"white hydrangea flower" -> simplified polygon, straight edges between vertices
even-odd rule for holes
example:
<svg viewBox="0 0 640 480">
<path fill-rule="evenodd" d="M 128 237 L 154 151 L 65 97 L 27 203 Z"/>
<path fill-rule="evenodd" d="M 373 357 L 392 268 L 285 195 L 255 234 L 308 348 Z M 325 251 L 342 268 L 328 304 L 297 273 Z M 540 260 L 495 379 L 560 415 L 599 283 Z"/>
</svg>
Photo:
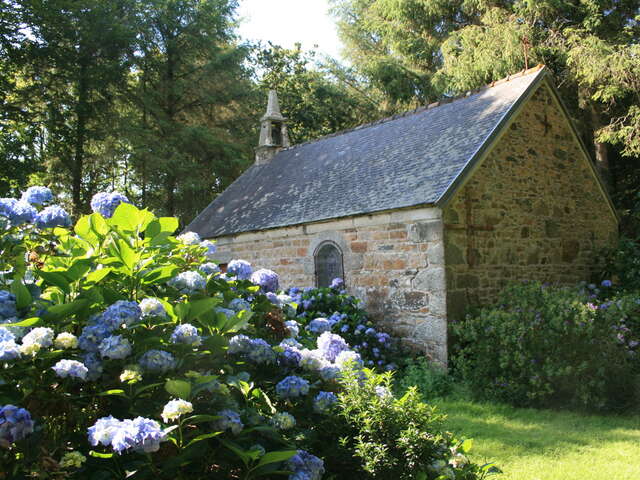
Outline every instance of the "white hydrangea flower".
<svg viewBox="0 0 640 480">
<path fill-rule="evenodd" d="M 182 234 L 177 237 L 177 240 L 186 245 L 197 245 L 201 243 L 201 239 L 199 235 L 195 232 L 193 232 L 189 231 Z"/>
<path fill-rule="evenodd" d="M 65 349 L 76 348 L 78 344 L 78 338 L 74 335 L 68 332 L 62 332 L 55 338 L 54 342 L 54 346 L 59 349 Z"/>
<path fill-rule="evenodd" d="M 187 401 L 180 399 L 175 400 L 171 400 L 165 405 L 161 416 L 164 422 L 168 423 L 177 419 L 182 415 L 193 412 L 193 407 L 191 403 Z"/>
</svg>

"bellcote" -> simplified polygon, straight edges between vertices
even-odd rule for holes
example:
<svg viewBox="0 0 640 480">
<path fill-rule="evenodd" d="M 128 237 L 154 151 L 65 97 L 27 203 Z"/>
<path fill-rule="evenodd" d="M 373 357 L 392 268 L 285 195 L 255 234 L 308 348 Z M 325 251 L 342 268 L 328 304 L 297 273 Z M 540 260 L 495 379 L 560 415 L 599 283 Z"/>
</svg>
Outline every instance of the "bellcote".
<svg viewBox="0 0 640 480">
<path fill-rule="evenodd" d="M 277 94 L 275 90 L 270 90 L 269 93 L 267 109 L 265 114 L 261 119 L 261 127 L 260 131 L 259 144 L 256 150 L 256 163 L 261 164 L 269 162 L 274 155 L 283 148 L 290 146 L 285 117 L 281 114 Z"/>
</svg>

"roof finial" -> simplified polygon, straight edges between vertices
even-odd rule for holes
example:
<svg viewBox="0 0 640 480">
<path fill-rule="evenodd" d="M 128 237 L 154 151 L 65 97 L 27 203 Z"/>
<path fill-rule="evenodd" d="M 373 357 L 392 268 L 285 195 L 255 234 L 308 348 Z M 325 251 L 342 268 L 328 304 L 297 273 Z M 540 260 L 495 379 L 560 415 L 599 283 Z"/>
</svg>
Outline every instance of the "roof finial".
<svg viewBox="0 0 640 480">
<path fill-rule="evenodd" d="M 265 115 L 263 116 L 263 120 L 267 119 L 274 120 L 278 120 L 282 121 L 284 118 L 281 113 L 277 93 L 274 89 L 269 91 L 267 109 Z"/>
</svg>

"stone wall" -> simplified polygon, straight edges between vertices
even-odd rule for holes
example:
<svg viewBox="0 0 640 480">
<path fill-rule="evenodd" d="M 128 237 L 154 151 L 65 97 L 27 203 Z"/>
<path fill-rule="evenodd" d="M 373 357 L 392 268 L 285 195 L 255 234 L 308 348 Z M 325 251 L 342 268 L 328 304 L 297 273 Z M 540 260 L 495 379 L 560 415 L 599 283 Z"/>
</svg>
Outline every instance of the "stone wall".
<svg viewBox="0 0 640 480">
<path fill-rule="evenodd" d="M 218 254 L 220 262 L 227 262 L 233 258 L 242 258 L 252 263 L 255 268 L 269 268 L 279 273 L 282 287 L 299 286 L 311 286 L 315 284 L 314 252 L 322 242 L 331 241 L 340 247 L 344 256 L 345 281 L 349 292 L 363 299 L 367 310 L 377 322 L 404 339 L 405 343 L 429 354 L 432 358 L 445 363 L 447 356 L 447 341 L 444 255 L 441 210 L 434 208 L 421 208 L 410 210 L 402 210 L 305 225 L 218 238 Z"/>
<path fill-rule="evenodd" d="M 490 154 L 464 187 L 460 189 L 444 212 L 448 299 L 450 318 L 458 318 L 468 304 L 489 303 L 508 282 L 524 280 L 539 280 L 545 282 L 572 283 L 588 278 L 600 257 L 598 253 L 603 247 L 612 245 L 617 235 L 617 220 L 608 205 L 566 120 L 544 84 L 532 97 Z"/>
</svg>

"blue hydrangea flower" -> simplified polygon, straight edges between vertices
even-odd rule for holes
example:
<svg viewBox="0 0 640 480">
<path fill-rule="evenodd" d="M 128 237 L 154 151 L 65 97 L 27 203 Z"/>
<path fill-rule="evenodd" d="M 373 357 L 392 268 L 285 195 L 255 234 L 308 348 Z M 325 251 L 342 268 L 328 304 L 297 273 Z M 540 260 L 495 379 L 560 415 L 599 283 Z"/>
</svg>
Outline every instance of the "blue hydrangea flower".
<svg viewBox="0 0 640 480">
<path fill-rule="evenodd" d="M 264 340 L 259 338 L 252 340 L 249 350 L 247 353 L 248 358 L 252 361 L 258 364 L 269 364 L 274 362 L 276 358 L 276 355 L 271 346 L 271 345 Z"/>
<path fill-rule="evenodd" d="M 35 223 L 37 227 L 42 229 L 46 228 L 61 227 L 67 227 L 71 225 L 71 218 L 64 208 L 57 205 L 53 205 L 45 208 L 35 216 Z"/>
<path fill-rule="evenodd" d="M 140 366 L 145 370 L 152 373 L 165 373 L 175 368 L 176 366 L 176 361 L 172 354 L 168 352 L 160 350 L 149 350 L 143 354 L 139 361 Z"/>
<path fill-rule="evenodd" d="M 234 317 L 233 316 L 237 313 L 233 310 L 221 307 L 216 307 L 215 310 L 217 313 L 221 313 L 223 314 L 228 318 Z"/>
<path fill-rule="evenodd" d="M 27 223 L 33 223 L 37 214 L 37 210 L 28 203 L 24 201 L 19 201 L 12 198 L 0 198 L 0 216 L 6 217 L 13 226 L 18 226 Z"/>
<path fill-rule="evenodd" d="M 322 391 L 314 398 L 313 405 L 313 409 L 315 413 L 325 414 L 329 412 L 338 400 L 337 396 L 331 392 Z"/>
<path fill-rule="evenodd" d="M 375 387 L 375 392 L 377 396 L 383 399 L 386 399 L 394 397 L 388 387 L 380 385 L 379 385 Z"/>
<path fill-rule="evenodd" d="M 331 362 L 334 362 L 338 355 L 343 351 L 349 350 L 349 346 L 343 338 L 338 335 L 328 332 L 324 332 L 317 338 L 317 345 L 318 349 L 322 354 L 325 359 Z"/>
<path fill-rule="evenodd" d="M 239 280 L 248 280 L 251 276 L 253 271 L 250 263 L 244 260 L 231 260 L 227 267 L 227 275 L 235 277 Z"/>
<path fill-rule="evenodd" d="M 93 381 L 97 380 L 101 376 L 103 372 L 103 368 L 102 363 L 98 357 L 97 353 L 90 352 L 83 355 L 82 358 L 82 362 L 88 370 L 87 379 Z"/>
<path fill-rule="evenodd" d="M 276 386 L 276 394 L 283 399 L 291 399 L 300 397 L 306 395 L 309 391 L 309 382 L 301 377 L 295 376 L 288 376 L 279 382 Z"/>
<path fill-rule="evenodd" d="M 5 327 L 0 327 L 0 342 L 16 341 L 15 340 L 15 335 Z"/>
<path fill-rule="evenodd" d="M 231 430 L 234 435 L 239 434 L 242 430 L 244 426 L 242 422 L 239 414 L 232 410 L 226 409 L 218 412 L 216 415 L 222 417 L 214 422 L 214 429 L 221 431 Z"/>
<path fill-rule="evenodd" d="M 220 272 L 220 269 L 218 265 L 214 263 L 210 262 L 200 265 L 198 268 L 199 271 L 206 275 L 212 275 Z"/>
<path fill-rule="evenodd" d="M 99 344 L 98 349 L 102 358 L 107 358 L 116 360 L 120 360 L 126 358 L 131 354 L 132 350 L 131 344 L 128 340 L 120 335 L 116 335 L 114 336 L 110 336 L 106 338 Z"/>
<path fill-rule="evenodd" d="M 612 281 L 610 280 L 603 280 L 601 284 L 601 286 L 606 287 L 608 287 L 607 288 L 612 286 Z"/>
<path fill-rule="evenodd" d="M 298 450 L 296 454 L 287 461 L 287 469 L 293 472 L 289 477 L 289 480 L 320 480 L 325 472 L 323 460 L 303 450 Z"/>
<path fill-rule="evenodd" d="M 365 335 L 370 336 L 375 336 L 377 333 L 375 329 L 373 328 L 369 328 L 365 330 Z"/>
<path fill-rule="evenodd" d="M 198 333 L 198 331 L 196 327 L 190 324 L 183 324 L 177 326 L 174 330 L 170 338 L 172 343 L 176 343 L 189 345 L 195 347 L 202 345 L 202 340 Z"/>
<path fill-rule="evenodd" d="M 163 304 L 156 298 L 149 297 L 142 300 L 139 305 L 142 317 L 166 317 L 167 313 Z"/>
<path fill-rule="evenodd" d="M 331 381 L 335 380 L 340 376 L 341 370 L 337 367 L 333 365 L 329 364 L 330 365 L 323 366 L 318 372 L 323 381 Z"/>
<path fill-rule="evenodd" d="M 251 347 L 252 343 L 252 339 L 244 334 L 240 334 L 231 338 L 229 342 L 228 353 L 233 354 L 244 354 L 248 352 Z"/>
<path fill-rule="evenodd" d="M 0 316 L 3 320 L 9 318 L 17 316 L 16 301 L 15 296 L 11 293 L 5 290 L 0 290 Z"/>
<path fill-rule="evenodd" d="M 271 270 L 267 269 L 260 269 L 251 274 L 251 281 L 255 284 L 261 287 L 262 292 L 267 293 L 274 293 L 278 290 L 279 286 L 279 277 L 276 273 Z"/>
<path fill-rule="evenodd" d="M 241 298 L 234 298 L 229 304 L 229 308 L 231 309 L 235 312 L 239 312 L 244 310 L 246 311 L 250 311 L 251 307 L 250 303 L 245 300 Z"/>
<path fill-rule="evenodd" d="M 176 237 L 180 242 L 186 245 L 196 245 L 200 244 L 201 240 L 201 238 L 199 234 L 195 232 L 189 231 L 188 231 Z"/>
<path fill-rule="evenodd" d="M 110 446 L 118 453 L 131 449 L 148 453 L 158 451 L 160 447 L 160 443 L 166 439 L 166 434 L 156 421 L 142 417 L 138 417 L 132 420 L 128 419 L 121 421 L 111 416 L 98 419 L 95 424 L 87 430 L 90 444 L 94 446 L 100 444 L 104 446 Z"/>
<path fill-rule="evenodd" d="M 108 193 L 104 192 L 101 192 L 94 195 L 90 204 L 93 212 L 99 213 L 105 218 L 111 218 L 113 215 L 117 207 L 122 203 L 130 203 L 127 197 L 117 192 Z"/>
<path fill-rule="evenodd" d="M 206 279 L 199 273 L 195 271 L 187 271 L 179 274 L 168 282 L 168 285 L 187 295 L 192 294 L 205 289 L 206 287 Z"/>
<path fill-rule="evenodd" d="M 283 347 L 283 351 L 279 353 L 278 358 L 278 365 L 287 368 L 295 368 L 299 366 L 301 358 L 301 352 L 296 348 L 284 345 Z"/>
<path fill-rule="evenodd" d="M 294 320 L 289 320 L 284 322 L 284 324 L 288 331 L 291 338 L 295 338 L 298 337 L 300 328 L 300 324 Z"/>
<path fill-rule="evenodd" d="M 274 414 L 270 421 L 271 425 L 278 430 L 287 430 L 295 427 L 296 421 L 294 416 L 286 412 L 279 412 Z"/>
<path fill-rule="evenodd" d="M 389 334 L 385 333 L 378 333 L 377 336 L 376 336 L 379 343 L 384 345 L 389 343 L 391 339 L 391 337 Z"/>
<path fill-rule="evenodd" d="M 344 324 L 340 329 L 340 332 L 343 333 L 347 333 L 349 330 L 349 326 L 348 324 Z"/>
<path fill-rule="evenodd" d="M 216 245 L 212 242 L 208 240 L 205 240 L 200 243 L 200 247 L 204 248 L 206 249 L 205 254 L 206 258 L 209 260 L 214 260 L 216 251 L 217 249 Z"/>
<path fill-rule="evenodd" d="M 10 443 L 13 443 L 21 440 L 34 431 L 34 423 L 29 412 L 25 409 L 8 404 L 0 407 L 0 439 Z"/>
<path fill-rule="evenodd" d="M 8 340 L 6 341 L 0 341 L 0 362 L 7 362 L 15 360 L 20 358 L 21 354 L 20 350 L 19 345 L 16 344 L 14 340 Z"/>
<path fill-rule="evenodd" d="M 313 320 L 307 325 L 306 329 L 310 332 L 314 334 L 319 335 L 322 333 L 331 331 L 332 326 L 328 319 L 320 317 Z"/>
<path fill-rule="evenodd" d="M 42 186 L 33 186 L 28 188 L 21 196 L 21 201 L 34 205 L 42 205 L 49 202 L 53 201 L 53 195 L 50 189 L 46 187 Z"/>
<path fill-rule="evenodd" d="M 334 278 L 331 283 L 330 286 L 331 289 L 335 289 L 339 290 L 343 288 L 344 284 L 344 282 L 342 278 Z"/>
<path fill-rule="evenodd" d="M 58 377 L 65 378 L 69 377 L 79 379 L 83 381 L 87 380 L 88 369 L 83 363 L 73 360 L 64 359 L 57 362 L 52 368 Z"/>
<path fill-rule="evenodd" d="M 111 333 L 107 326 L 101 323 L 95 323 L 97 324 L 89 325 L 84 327 L 78 340 L 78 345 L 80 349 L 89 352 L 98 352 L 98 347 L 103 340 Z"/>
<path fill-rule="evenodd" d="M 112 331 L 117 329 L 123 326 L 128 327 L 140 320 L 142 313 L 140 306 L 135 302 L 120 300 L 109 306 L 101 316 L 101 321 L 106 327 Z"/>
<path fill-rule="evenodd" d="M 286 338 L 281 341 L 279 345 L 280 347 L 284 347 L 286 346 L 291 347 L 297 349 L 301 349 L 304 347 L 298 341 L 293 338 Z"/>
</svg>

